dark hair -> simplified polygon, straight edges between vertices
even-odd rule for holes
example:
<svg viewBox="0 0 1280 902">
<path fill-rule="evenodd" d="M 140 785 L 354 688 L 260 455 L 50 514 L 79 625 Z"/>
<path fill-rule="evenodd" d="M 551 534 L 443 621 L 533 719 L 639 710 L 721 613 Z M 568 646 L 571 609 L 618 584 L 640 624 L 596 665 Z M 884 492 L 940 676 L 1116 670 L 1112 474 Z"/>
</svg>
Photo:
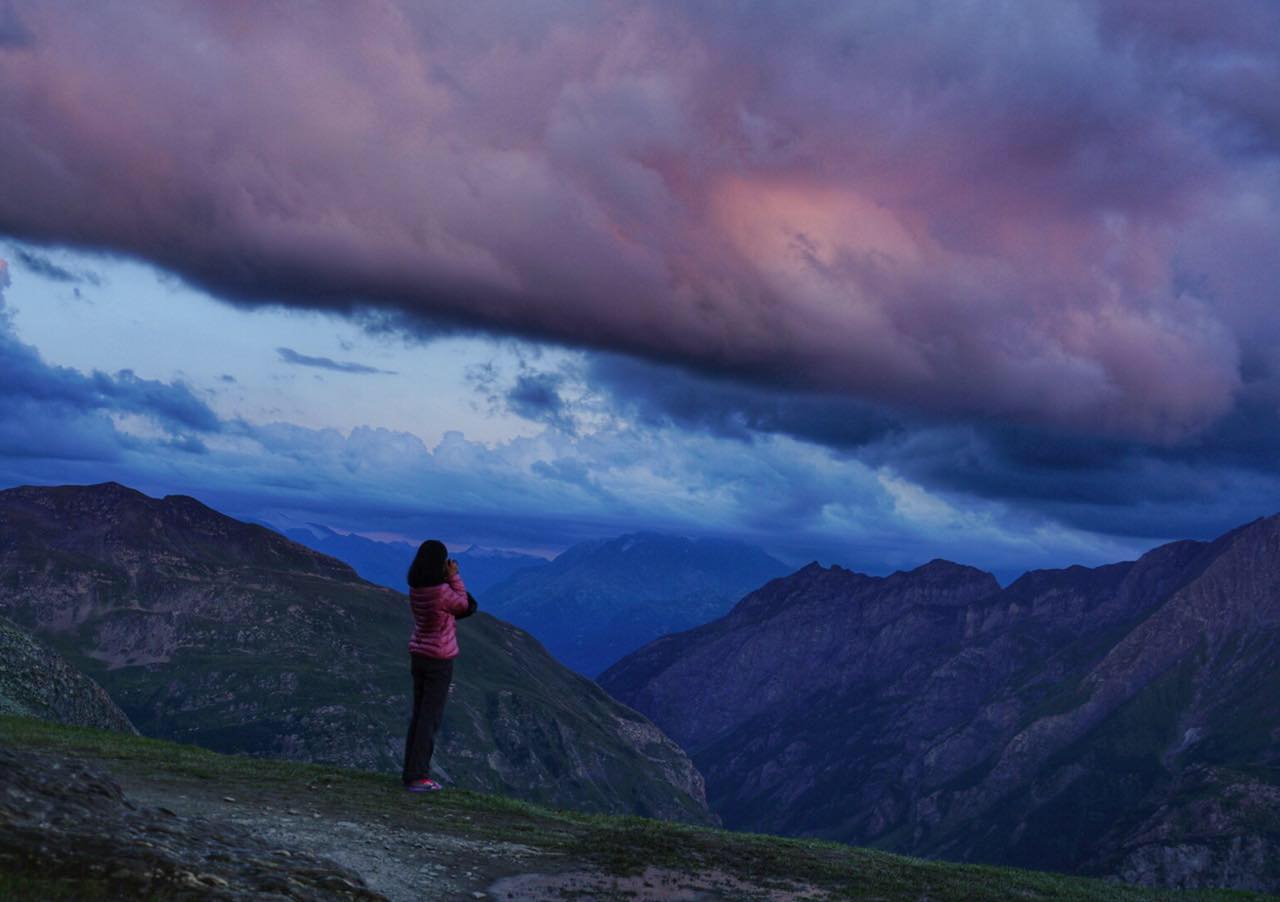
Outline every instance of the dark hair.
<svg viewBox="0 0 1280 902">
<path fill-rule="evenodd" d="M 427 540 L 421 544 L 408 571 L 407 578 L 408 585 L 412 588 L 417 588 L 438 585 L 445 582 L 445 566 L 448 559 L 448 552 L 446 546 L 438 540 Z"/>
</svg>

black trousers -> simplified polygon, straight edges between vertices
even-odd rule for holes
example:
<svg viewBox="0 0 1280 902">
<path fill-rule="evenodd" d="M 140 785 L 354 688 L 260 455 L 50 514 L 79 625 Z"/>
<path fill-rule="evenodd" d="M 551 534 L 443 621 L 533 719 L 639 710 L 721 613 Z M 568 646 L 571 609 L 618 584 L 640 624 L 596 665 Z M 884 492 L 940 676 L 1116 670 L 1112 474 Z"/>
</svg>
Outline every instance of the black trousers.
<svg viewBox="0 0 1280 902">
<path fill-rule="evenodd" d="M 453 671 L 453 661 L 410 654 L 413 682 L 413 709 L 406 741 L 402 778 L 405 783 L 428 777 L 437 732 L 441 724 Z"/>
</svg>

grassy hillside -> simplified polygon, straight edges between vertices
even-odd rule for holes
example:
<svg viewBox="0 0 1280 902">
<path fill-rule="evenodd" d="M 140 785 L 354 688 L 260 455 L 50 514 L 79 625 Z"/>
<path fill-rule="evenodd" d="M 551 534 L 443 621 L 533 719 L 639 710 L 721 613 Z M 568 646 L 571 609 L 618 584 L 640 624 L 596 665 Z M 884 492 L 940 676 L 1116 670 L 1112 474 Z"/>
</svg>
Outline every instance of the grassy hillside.
<svg viewBox="0 0 1280 902">
<path fill-rule="evenodd" d="M 219 750 L 398 773 L 411 698 L 407 643 L 413 624 L 406 595 L 367 583 L 341 562 L 312 551 L 258 525 L 241 523 L 182 495 L 156 500 L 117 484 L 95 486 L 25 487 L 0 491 L 0 612 L 53 648 L 105 689 L 142 734 Z M 705 805 L 702 779 L 684 752 L 647 721 L 553 659 L 532 636 L 483 612 L 459 624 L 460 654 L 433 768 L 443 781 L 558 806 L 716 824 Z"/>
<path fill-rule="evenodd" d="M 651 899 L 680 889 L 726 898 L 766 898 L 777 892 L 809 892 L 811 898 L 1100 900 L 1257 898 L 1244 893 L 1153 891 L 1046 873 L 926 861 L 826 842 L 744 834 L 643 819 L 555 811 L 504 797 L 460 790 L 431 795 L 407 795 L 387 776 L 349 769 L 218 754 L 195 747 L 16 717 L 0 717 L 0 745 L 39 752 L 42 760 L 81 759 L 108 770 L 129 797 L 147 805 L 164 805 L 181 815 L 189 811 L 211 818 L 225 818 L 273 838 L 307 836 L 303 828 L 333 836 L 348 830 L 356 839 L 344 864 L 362 874 L 372 888 L 397 899 L 417 892 L 434 897 L 468 897 L 477 892 L 546 898 L 628 895 Z M 0 831 L 0 896 L 7 890 L 47 897 L 103 898 L 111 895 L 110 877 L 77 884 L 43 868 L 38 860 L 17 861 L 3 849 L 5 831 Z M 391 860 L 402 848 L 409 857 L 407 876 Z"/>
</svg>

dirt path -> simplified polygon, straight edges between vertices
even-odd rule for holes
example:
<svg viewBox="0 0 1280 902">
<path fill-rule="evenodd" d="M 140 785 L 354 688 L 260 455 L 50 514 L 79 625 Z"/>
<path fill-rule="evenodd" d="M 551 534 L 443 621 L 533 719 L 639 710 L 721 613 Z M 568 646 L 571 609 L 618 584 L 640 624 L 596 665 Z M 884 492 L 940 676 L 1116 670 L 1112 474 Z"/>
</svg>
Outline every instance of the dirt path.
<svg viewBox="0 0 1280 902">
<path fill-rule="evenodd" d="M 601 899 L 668 900 L 758 899 L 776 902 L 829 898 L 827 894 L 799 884 L 792 890 L 767 889 L 715 870 L 691 874 L 653 867 L 634 877 L 616 877 L 565 859 L 555 853 L 514 842 L 475 839 L 424 827 L 418 818 L 410 825 L 387 813 L 374 819 L 344 819 L 340 801 L 317 787 L 315 796 L 301 802 L 285 793 L 259 793 L 253 799 L 221 794 L 217 789 L 161 776 L 118 773 L 117 778 L 128 797 L 138 804 L 166 808 L 180 815 L 205 817 L 233 823 L 282 848 L 301 850 L 332 861 L 361 875 L 369 887 L 394 902 L 417 902 L 424 899 L 581 900 Z"/>
<path fill-rule="evenodd" d="M 489 886 L 499 878 L 539 868 L 538 860 L 553 857 L 540 850 L 515 843 L 479 840 L 397 823 L 389 814 L 371 820 L 344 819 L 342 810 L 335 811 L 335 800 L 321 795 L 306 801 L 266 792 L 252 799 L 220 794 L 219 790 L 157 777 L 145 777 L 135 774 L 116 774 L 127 796 L 138 804 L 167 808 L 180 815 L 213 818 L 235 824 L 282 848 L 303 850 L 333 861 L 360 874 L 371 888 L 394 902 L 414 902 L 426 898 L 487 898 Z"/>
</svg>

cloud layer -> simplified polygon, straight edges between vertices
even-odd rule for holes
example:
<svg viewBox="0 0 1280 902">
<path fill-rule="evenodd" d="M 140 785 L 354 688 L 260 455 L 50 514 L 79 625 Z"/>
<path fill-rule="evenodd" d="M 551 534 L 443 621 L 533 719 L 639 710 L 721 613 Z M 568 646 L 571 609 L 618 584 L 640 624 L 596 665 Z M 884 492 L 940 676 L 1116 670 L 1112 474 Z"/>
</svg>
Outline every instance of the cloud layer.
<svg viewBox="0 0 1280 902">
<path fill-rule="evenodd" d="M 735 7 L 555 3 L 230 5 L 189 2 L 117 5 L 12 4 L 0 13 L 0 230 L 30 240 L 109 248 L 151 260 L 230 299 L 344 309 L 382 307 L 408 327 L 434 319 L 624 352 L 749 382 L 820 392 L 922 414 L 1166 445 L 1193 440 L 1276 379 L 1280 226 L 1280 9 L 1268 0 L 1241 0 L 1207 13 L 1199 2 L 1077 1 L 1052 4 L 818 4 Z M 548 385 L 522 385 L 526 404 L 546 403 Z"/>
<path fill-rule="evenodd" d="M 815 557 L 878 572 L 916 565 L 941 553 L 985 565 L 1010 578 L 1029 565 L 1115 560 L 1142 546 L 1056 525 L 1034 511 L 968 498 L 960 505 L 880 466 L 833 451 L 760 420 L 748 433 L 667 416 L 662 399 L 644 402 L 639 377 L 658 383 L 671 375 L 658 369 L 608 377 L 599 355 L 564 356 L 561 369 L 538 368 L 538 356 L 476 376 L 476 396 L 546 427 L 539 432 L 484 444 L 451 430 L 431 445 L 407 432 L 367 425 L 344 431 L 285 422 L 254 422 L 213 411 L 205 401 L 214 394 L 179 380 L 143 379 L 130 371 L 89 373 L 51 364 L 18 337 L 0 295 L 0 484 L 121 481 L 153 494 L 188 493 L 231 513 L 249 518 L 275 515 L 351 529 L 554 552 L 577 540 L 615 535 L 640 528 L 694 535 L 731 535 L 760 544 L 797 565 Z M 693 406 L 718 401 L 711 387 L 687 382 Z M 741 396 L 725 396 L 725 409 L 740 405 Z M 8 275 L 0 259 L 0 294 Z"/>
</svg>

